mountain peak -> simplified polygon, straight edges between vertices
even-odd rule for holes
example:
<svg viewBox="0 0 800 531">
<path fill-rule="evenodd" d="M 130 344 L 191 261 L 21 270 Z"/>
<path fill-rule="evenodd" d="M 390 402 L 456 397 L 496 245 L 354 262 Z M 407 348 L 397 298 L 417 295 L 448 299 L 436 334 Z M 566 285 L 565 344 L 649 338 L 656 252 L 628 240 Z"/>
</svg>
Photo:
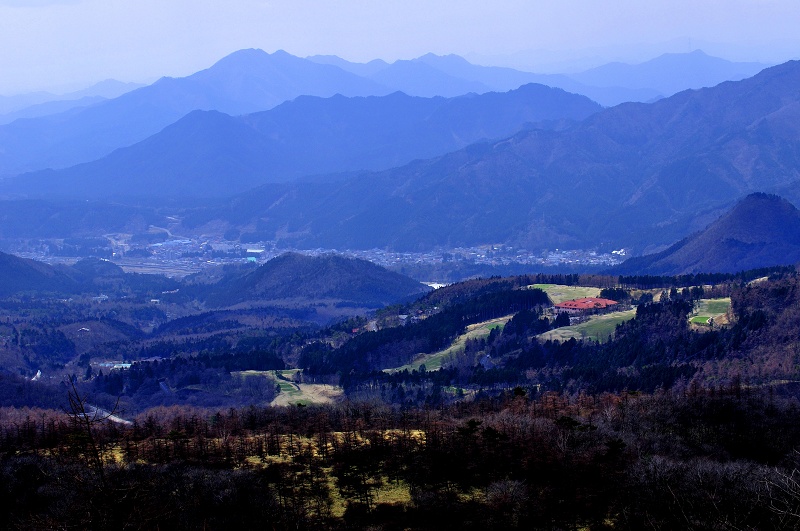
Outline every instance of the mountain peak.
<svg viewBox="0 0 800 531">
<path fill-rule="evenodd" d="M 427 53 L 414 60 L 417 61 L 432 64 L 439 64 L 446 63 L 462 65 L 472 65 L 467 60 L 460 56 L 455 54 L 439 55 L 432 53 Z"/>
<path fill-rule="evenodd" d="M 258 63 L 268 59 L 271 55 L 263 50 L 255 48 L 248 48 L 235 51 L 229 54 L 216 62 L 205 71 L 212 70 L 218 70 L 221 68 L 228 68 L 233 66 L 238 67 L 244 67 Z"/>
<path fill-rule="evenodd" d="M 754 193 L 747 196 L 704 230 L 681 241 L 661 253 L 630 259 L 618 268 L 623 273 L 670 275 L 703 272 L 720 272 L 731 273 L 744 270 L 779 265 L 789 265 L 800 262 L 800 211 L 783 197 L 762 193 Z"/>
<path fill-rule="evenodd" d="M 743 199 L 731 210 L 711 226 L 719 237 L 733 238 L 744 243 L 775 242 L 789 241 L 800 244 L 800 212 L 795 206 L 785 199 L 779 196 L 765 193 L 753 193 Z"/>
<path fill-rule="evenodd" d="M 275 51 L 270 53 L 258 48 L 246 48 L 231 53 L 219 60 L 203 72 L 236 69 L 243 69 L 258 68 L 266 64 L 291 61 L 302 62 L 306 62 L 306 60 L 295 56 L 281 49 Z"/>
<path fill-rule="evenodd" d="M 254 58 L 262 58 L 271 55 L 263 50 L 258 48 L 245 48 L 232 52 L 216 62 L 218 63 L 223 61 L 238 60 Z"/>
</svg>

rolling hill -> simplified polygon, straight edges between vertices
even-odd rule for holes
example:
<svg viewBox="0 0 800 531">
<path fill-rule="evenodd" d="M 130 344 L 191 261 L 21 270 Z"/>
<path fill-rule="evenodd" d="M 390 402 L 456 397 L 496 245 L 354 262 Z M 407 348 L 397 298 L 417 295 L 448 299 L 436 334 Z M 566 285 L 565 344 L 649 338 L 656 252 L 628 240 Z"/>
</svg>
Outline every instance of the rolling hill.
<svg viewBox="0 0 800 531">
<path fill-rule="evenodd" d="M 148 297 L 180 287 L 180 301 L 192 297 L 213 307 L 229 306 L 240 303 L 299 305 L 327 301 L 348 307 L 373 308 L 386 306 L 430 291 L 429 287 L 408 277 L 388 270 L 369 261 L 330 254 L 311 257 L 296 253 L 285 253 L 258 267 L 226 267 L 222 275 L 214 278 L 194 277 L 183 283 L 158 275 L 146 275 L 126 273 L 118 266 L 108 261 L 94 258 L 83 259 L 71 266 L 54 266 L 0 252 L 0 298 L 17 294 L 60 295 L 98 294 L 119 295 L 132 293 Z"/>
<path fill-rule="evenodd" d="M 159 293 L 164 290 L 175 288 L 176 282 L 163 276 L 128 274 L 123 272 L 121 268 L 105 260 L 90 258 L 80 260 L 71 266 L 59 265 L 53 266 L 40 262 L 0 252 L 0 298 L 18 294 L 56 295 L 64 296 L 83 294 L 91 294 L 98 295 L 103 292 L 121 294 L 139 293 L 137 294 Z"/>
<path fill-rule="evenodd" d="M 74 282 L 69 276 L 46 264 L 0 252 L 0 296 L 6 296 L 21 292 L 48 292 L 61 289 L 67 286 L 73 287 Z"/>
<path fill-rule="evenodd" d="M 209 287 L 207 291 L 201 287 L 197 296 L 217 307 L 250 301 L 271 302 L 292 300 L 309 302 L 327 300 L 338 300 L 347 304 L 374 307 L 380 307 L 427 292 L 430 288 L 401 274 L 392 272 L 365 260 L 349 258 L 336 255 L 326 255 L 311 257 L 295 253 L 285 253 L 256 268 L 236 269 Z"/>
<path fill-rule="evenodd" d="M 787 201 L 777 196 L 759 193 L 749 195 L 729 211 L 702 231 L 680 241 L 662 252 L 630 259 L 614 269 L 615 273 L 624 274 L 677 275 L 704 272 L 732 273 L 745 270 L 780 265 L 791 265 L 800 263 L 800 211 Z"/>
</svg>

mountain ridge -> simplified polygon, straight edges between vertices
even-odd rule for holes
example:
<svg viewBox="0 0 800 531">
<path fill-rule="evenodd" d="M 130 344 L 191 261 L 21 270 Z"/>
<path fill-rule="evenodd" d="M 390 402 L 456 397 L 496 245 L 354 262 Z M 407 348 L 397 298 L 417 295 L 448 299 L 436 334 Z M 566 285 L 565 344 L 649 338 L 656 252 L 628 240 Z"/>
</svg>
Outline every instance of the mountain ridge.
<svg viewBox="0 0 800 531">
<path fill-rule="evenodd" d="M 685 91 L 650 104 L 628 103 L 597 112 L 573 127 L 557 130 L 527 128 L 505 139 L 479 142 L 453 152 L 382 171 L 358 171 L 347 177 L 322 177 L 312 182 L 264 185 L 219 206 L 199 207 L 180 214 L 185 232 L 236 229 L 245 239 L 281 240 L 290 246 L 340 248 L 391 248 L 412 250 L 503 243 L 528 249 L 555 248 L 633 249 L 637 254 L 651 247 L 669 245 L 706 225 L 717 214 L 748 193 L 798 188 L 800 162 L 800 99 L 795 88 L 800 84 L 800 63 L 794 61 L 766 69 L 754 77 L 709 88 Z"/>
<path fill-rule="evenodd" d="M 599 87 L 589 86 L 563 74 L 540 74 L 518 70 L 512 68 L 475 65 L 460 56 L 451 54 L 444 56 L 429 53 L 417 58 L 408 60 L 400 60 L 390 63 L 379 60 L 374 60 L 367 63 L 353 63 L 334 56 L 309 56 L 309 60 L 338 66 L 353 73 L 377 80 L 413 95 L 422 96 L 430 95 L 431 91 L 425 84 L 425 80 L 433 82 L 451 92 L 455 91 L 455 87 L 462 91 L 482 92 L 511 90 L 525 84 L 537 83 L 585 96 L 605 106 L 611 106 L 627 101 L 648 101 L 661 96 L 657 91 L 645 88 Z"/>
<path fill-rule="evenodd" d="M 652 89 L 667 97 L 683 90 L 714 86 L 725 81 L 737 81 L 754 75 L 770 65 L 754 62 L 734 62 L 711 56 L 700 50 L 695 50 L 689 53 L 666 53 L 642 63 L 634 64 L 613 62 L 568 76 L 579 82 L 598 87 L 619 86 L 630 89 Z"/>
<path fill-rule="evenodd" d="M 390 95 L 350 98 L 339 95 L 328 98 L 302 96 L 267 111 L 234 118 L 215 111 L 193 111 L 155 135 L 130 147 L 117 150 L 103 159 L 64 170 L 33 173 L 8 180 L 0 186 L 5 193 L 35 197 L 36 192 L 88 198 L 143 194 L 167 196 L 225 197 L 271 181 L 279 182 L 310 175 L 352 171 L 385 169 L 455 150 L 485 138 L 501 138 L 535 122 L 553 127 L 585 118 L 602 107 L 587 98 L 539 85 L 526 85 L 513 91 L 447 98 L 418 98 L 397 92 Z"/>
<path fill-rule="evenodd" d="M 712 88 L 685 91 L 651 104 L 629 103 L 596 113 L 572 128 L 561 131 L 526 130 L 500 141 L 476 144 L 438 158 L 416 161 L 400 168 L 353 177 L 336 188 L 316 189 L 311 186 L 267 186 L 236 200 L 238 220 L 248 212 L 257 225 L 253 238 L 274 239 L 277 234 L 292 234 L 289 244 L 341 248 L 391 247 L 412 250 L 503 242 L 530 249 L 584 247 L 605 249 L 631 247 L 640 251 L 648 246 L 670 244 L 703 227 L 714 213 L 729 207 L 741 197 L 755 191 L 772 191 L 798 182 L 800 163 L 800 148 L 795 141 L 800 121 L 800 97 L 794 88 L 800 84 L 800 62 L 791 62 L 767 69 L 744 81 L 724 83 Z"/>
<path fill-rule="evenodd" d="M 0 177 L 50 168 L 58 169 L 98 159 L 121 147 L 129 146 L 157 132 L 194 110 L 214 110 L 234 115 L 263 111 L 302 95 L 329 97 L 338 93 L 348 96 L 386 95 L 401 88 L 411 95 L 458 95 L 470 92 L 507 91 L 528 83 L 540 83 L 584 95 L 605 105 L 613 105 L 625 101 L 650 101 L 661 96 L 659 92 L 646 88 L 592 87 L 563 75 L 540 75 L 506 68 L 476 66 L 457 56 L 437 56 L 430 54 L 411 60 L 397 61 L 391 64 L 379 61 L 361 65 L 329 57 L 299 58 L 280 50 L 271 54 L 257 49 L 243 49 L 224 57 L 208 68 L 182 78 L 164 77 L 152 84 L 123 94 L 115 98 L 78 108 L 65 103 L 32 110 L 27 119 L 0 125 Z M 48 109 L 67 109 L 61 113 L 42 116 Z"/>
<path fill-rule="evenodd" d="M 164 77 L 150 85 L 142 87 L 105 102 L 77 111 L 72 109 L 64 113 L 11 123 L 0 127 L 0 176 L 17 174 L 38 169 L 65 167 L 99 158 L 120 147 L 130 145 L 156 133 L 193 110 L 204 109 L 238 114 L 266 109 L 303 94 L 330 96 L 337 93 L 356 95 L 392 92 L 370 80 L 359 77 L 332 66 L 319 65 L 282 52 L 271 55 L 259 50 L 244 50 L 230 55 L 204 70 L 183 78 Z M 271 76 L 278 79 L 293 79 L 289 86 L 270 83 Z M 318 85 L 320 79 L 328 79 L 327 84 Z"/>
<path fill-rule="evenodd" d="M 187 293 L 199 301 L 218 308 L 244 303 L 298 304 L 324 300 L 357 307 L 382 307 L 430 291 L 429 287 L 404 275 L 394 272 L 368 261 L 334 254 L 311 256 L 295 253 L 284 253 L 257 267 L 228 267 L 222 276 L 208 280 L 190 278 L 183 282 L 165 278 L 159 275 L 145 275 L 126 273 L 117 265 L 109 261 L 96 258 L 83 259 L 70 266 L 62 265 L 52 266 L 45 263 L 0 252 L 0 297 L 36 292 L 39 296 L 58 295 L 98 294 L 107 290 L 118 295 L 123 292 L 158 293 L 167 290 L 181 294 L 176 297 L 185 297 Z"/>
</svg>

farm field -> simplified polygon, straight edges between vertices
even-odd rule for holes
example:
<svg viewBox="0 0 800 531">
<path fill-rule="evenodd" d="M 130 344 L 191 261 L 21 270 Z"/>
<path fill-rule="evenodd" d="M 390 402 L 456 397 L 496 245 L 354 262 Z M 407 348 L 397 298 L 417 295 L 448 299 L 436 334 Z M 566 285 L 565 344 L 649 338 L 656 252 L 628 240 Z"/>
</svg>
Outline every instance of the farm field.
<svg viewBox="0 0 800 531">
<path fill-rule="evenodd" d="M 689 317 L 691 325 L 708 326 L 711 324 L 720 325 L 728 323 L 726 314 L 730 308 L 731 302 L 730 298 L 722 298 L 718 299 L 702 299 L 698 301 L 695 310 Z"/>
<path fill-rule="evenodd" d="M 552 330 L 538 336 L 543 341 L 549 340 L 566 341 L 572 338 L 579 339 L 592 339 L 601 342 L 606 342 L 609 335 L 613 335 L 617 325 L 633 318 L 636 314 L 636 309 L 626 310 L 627 311 L 616 312 L 600 315 L 591 316 L 588 321 L 580 324 L 563 327 Z"/>
<path fill-rule="evenodd" d="M 440 369 L 449 357 L 463 350 L 465 344 L 468 339 L 475 339 L 484 338 L 488 336 L 494 328 L 503 328 L 513 315 L 506 316 L 467 326 L 467 332 L 456 339 L 450 347 L 441 351 L 434 353 L 421 355 L 409 364 L 399 367 L 391 369 L 386 369 L 385 372 L 399 372 L 405 370 L 418 370 L 423 363 L 428 371 Z"/>
<path fill-rule="evenodd" d="M 535 284 L 529 287 L 541 289 L 548 295 L 554 304 L 557 304 L 565 301 L 588 297 L 598 297 L 600 293 L 600 289 L 595 287 L 571 286 L 552 284 Z"/>
</svg>

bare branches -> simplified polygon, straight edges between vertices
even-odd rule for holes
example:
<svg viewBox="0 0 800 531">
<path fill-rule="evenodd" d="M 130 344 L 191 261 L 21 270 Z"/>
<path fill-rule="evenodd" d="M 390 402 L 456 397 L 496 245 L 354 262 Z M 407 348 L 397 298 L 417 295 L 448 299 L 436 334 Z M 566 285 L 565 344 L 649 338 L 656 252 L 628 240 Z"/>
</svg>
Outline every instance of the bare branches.
<svg viewBox="0 0 800 531">
<path fill-rule="evenodd" d="M 87 396 L 80 393 L 75 378 L 68 378 L 68 414 L 75 433 L 74 443 L 83 447 L 83 455 L 89 468 L 95 471 L 100 482 L 104 487 L 106 483 L 102 444 L 99 440 L 96 433 L 96 427 L 113 418 L 119 403 L 119 398 L 112 411 L 106 411 L 89 404 Z"/>
<path fill-rule="evenodd" d="M 796 468 L 790 472 L 786 472 L 779 469 L 775 469 L 773 474 L 764 479 L 768 497 L 770 510 L 780 516 L 782 522 L 789 528 L 796 528 L 800 523 L 800 471 Z"/>
</svg>

